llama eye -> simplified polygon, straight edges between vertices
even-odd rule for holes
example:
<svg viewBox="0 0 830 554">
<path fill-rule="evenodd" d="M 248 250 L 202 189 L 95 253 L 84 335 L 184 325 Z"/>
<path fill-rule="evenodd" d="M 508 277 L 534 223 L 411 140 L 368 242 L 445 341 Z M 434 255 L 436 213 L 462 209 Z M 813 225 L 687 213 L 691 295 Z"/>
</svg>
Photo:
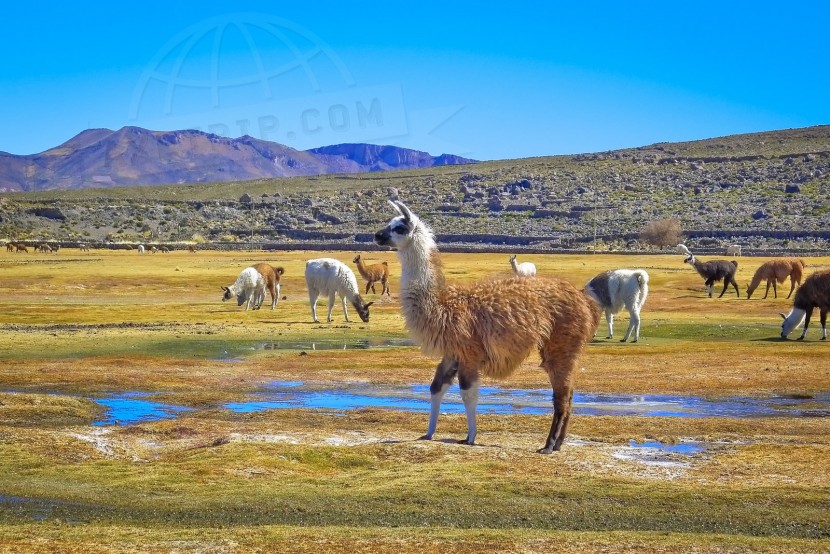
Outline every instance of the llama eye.
<svg viewBox="0 0 830 554">
<path fill-rule="evenodd" d="M 399 225 L 395 225 L 392 229 L 393 232 L 400 234 L 407 234 L 408 232 L 408 227 L 405 225 L 401 224 Z"/>
</svg>

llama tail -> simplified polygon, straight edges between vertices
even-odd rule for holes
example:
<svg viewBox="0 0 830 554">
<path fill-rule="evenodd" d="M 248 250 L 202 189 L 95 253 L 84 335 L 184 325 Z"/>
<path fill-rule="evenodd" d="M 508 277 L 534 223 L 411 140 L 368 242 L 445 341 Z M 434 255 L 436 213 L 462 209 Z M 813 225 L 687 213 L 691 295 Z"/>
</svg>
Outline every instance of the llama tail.
<svg viewBox="0 0 830 554">
<path fill-rule="evenodd" d="M 284 275 L 284 268 L 280 266 L 275 268 L 275 273 L 279 276 L 281 276 L 283 273 Z"/>
<path fill-rule="evenodd" d="M 736 269 L 738 265 L 738 262 L 735 260 L 731 260 L 731 262 L 735 267 Z"/>
</svg>

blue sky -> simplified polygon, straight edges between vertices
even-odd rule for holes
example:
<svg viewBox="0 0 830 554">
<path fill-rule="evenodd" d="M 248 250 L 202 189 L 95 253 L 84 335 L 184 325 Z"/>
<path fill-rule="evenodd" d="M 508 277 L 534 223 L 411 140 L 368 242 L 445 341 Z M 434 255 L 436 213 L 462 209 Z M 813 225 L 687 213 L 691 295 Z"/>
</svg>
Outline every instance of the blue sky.
<svg viewBox="0 0 830 554">
<path fill-rule="evenodd" d="M 777 6 L 754 2 L 699 3 L 672 7 L 671 3 L 590 3 L 546 6 L 520 1 L 505 4 L 433 2 L 404 3 L 374 2 L 200 2 L 195 4 L 149 1 L 138 3 L 66 3 L 6 6 L 0 24 L 0 151 L 30 155 L 61 144 L 84 129 L 136 125 L 156 129 L 196 128 L 230 136 L 246 134 L 303 149 L 343 142 L 396 144 L 437 154 L 449 152 L 482 160 L 597 151 L 648 144 L 830 123 L 830 47 L 826 38 L 830 7 L 819 2 Z"/>
</svg>

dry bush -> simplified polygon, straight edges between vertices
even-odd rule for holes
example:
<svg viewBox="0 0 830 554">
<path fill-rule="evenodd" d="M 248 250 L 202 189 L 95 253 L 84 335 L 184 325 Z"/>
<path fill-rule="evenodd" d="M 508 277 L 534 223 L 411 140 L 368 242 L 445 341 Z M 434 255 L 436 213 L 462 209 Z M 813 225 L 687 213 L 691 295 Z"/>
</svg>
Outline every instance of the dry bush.
<svg viewBox="0 0 830 554">
<path fill-rule="evenodd" d="M 673 246 L 682 242 L 683 234 L 681 223 L 678 219 L 662 219 L 650 222 L 642 229 L 639 236 L 641 241 L 662 248 L 668 246 Z"/>
</svg>

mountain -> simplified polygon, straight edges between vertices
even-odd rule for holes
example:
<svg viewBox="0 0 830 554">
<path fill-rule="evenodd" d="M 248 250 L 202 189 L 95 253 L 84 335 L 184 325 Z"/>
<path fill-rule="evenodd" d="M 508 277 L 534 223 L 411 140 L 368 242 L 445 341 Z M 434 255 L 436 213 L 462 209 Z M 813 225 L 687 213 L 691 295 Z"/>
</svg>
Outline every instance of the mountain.
<svg viewBox="0 0 830 554">
<path fill-rule="evenodd" d="M 344 144 L 302 151 L 280 144 L 245 136 L 233 139 L 193 130 L 163 132 L 134 127 L 125 127 L 117 131 L 106 129 L 92 129 L 84 131 L 63 144 L 38 154 L 21 156 L 0 152 L 0 192 L 65 189 L 103 188 L 116 186 L 201 183 L 341 173 L 354 173 L 397 170 L 470 163 L 475 161 L 452 155 L 432 156 L 428 153 L 392 146 L 380 146 L 365 144 Z"/>
</svg>

